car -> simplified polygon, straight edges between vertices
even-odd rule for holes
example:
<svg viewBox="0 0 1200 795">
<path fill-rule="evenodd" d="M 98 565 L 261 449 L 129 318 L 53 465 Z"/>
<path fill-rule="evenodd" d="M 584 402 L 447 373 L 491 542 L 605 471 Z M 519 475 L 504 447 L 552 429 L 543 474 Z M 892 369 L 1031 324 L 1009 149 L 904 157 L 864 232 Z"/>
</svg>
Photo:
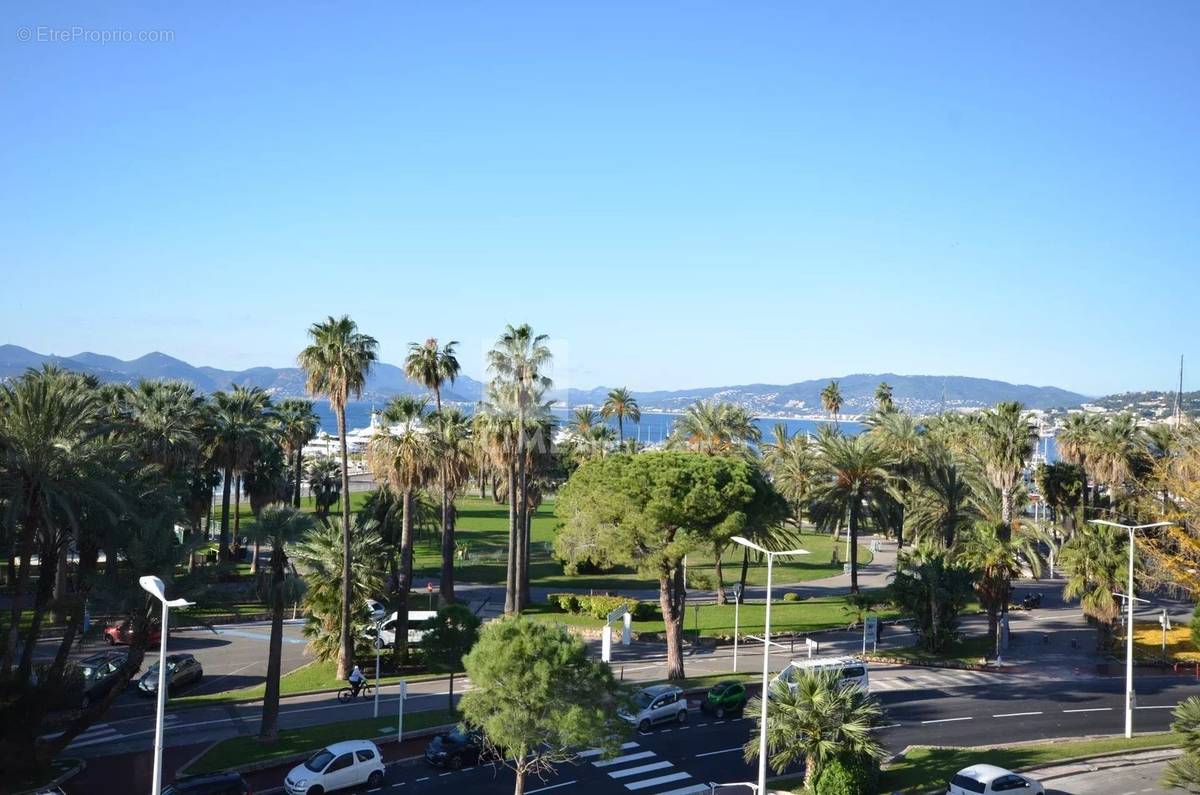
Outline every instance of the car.
<svg viewBox="0 0 1200 795">
<path fill-rule="evenodd" d="M 425 631 L 420 628 L 424 622 L 437 616 L 436 611 L 409 611 L 409 619 L 408 638 L 410 644 L 418 644 L 424 636 Z M 382 648 L 393 646 L 396 641 L 395 631 L 398 619 L 398 612 L 394 611 L 380 624 L 379 637 L 382 641 Z M 376 628 L 370 624 L 364 631 L 364 636 L 375 642 Z"/>
<path fill-rule="evenodd" d="M 858 657 L 817 657 L 793 660 L 771 680 L 767 696 L 772 699 L 778 682 L 785 682 L 790 690 L 795 690 L 799 678 L 806 672 L 835 672 L 843 686 L 856 686 L 869 693 L 869 674 L 866 663 Z"/>
<path fill-rule="evenodd" d="M 457 728 L 450 732 L 437 735 L 431 739 L 426 748 L 424 754 L 426 761 L 434 767 L 454 769 L 473 766 L 481 761 L 492 760 L 494 756 L 486 747 L 482 731 Z"/>
<path fill-rule="evenodd" d="M 82 659 L 76 665 L 82 676 L 82 686 L 76 705 L 81 709 L 86 709 L 106 696 L 116 687 L 124 688 L 127 682 L 121 670 L 128 658 L 124 652 L 107 652 Z"/>
<path fill-rule="evenodd" d="M 1023 776 L 993 765 L 979 764 L 960 770 L 951 780 L 946 791 L 947 795 L 990 795 L 994 793 L 1011 793 L 1015 795 L 1044 795 L 1044 788 L 1039 782 L 1027 776 Z"/>
<path fill-rule="evenodd" d="M 619 716 L 629 723 L 637 727 L 639 731 L 647 731 L 655 724 L 671 722 L 684 723 L 687 719 L 687 701 L 681 697 L 683 692 L 680 688 L 669 685 L 654 685 L 641 690 L 633 697 L 633 711 L 619 711 Z"/>
<path fill-rule="evenodd" d="M 130 645 L 133 640 L 132 621 L 125 620 L 109 625 L 104 631 L 104 639 L 110 645 Z M 161 625 L 155 622 L 150 625 L 148 644 L 160 643 L 161 638 Z"/>
<path fill-rule="evenodd" d="M 252 791 L 242 775 L 236 772 L 224 772 L 219 773 L 181 777 L 162 789 L 162 795 L 253 795 Z"/>
<path fill-rule="evenodd" d="M 386 773 L 380 751 L 373 741 L 366 740 L 353 740 L 332 744 L 316 752 L 308 760 L 292 769 L 284 779 L 284 791 L 290 795 L 320 795 L 342 789 L 365 784 L 370 788 L 382 786 Z"/>
<path fill-rule="evenodd" d="M 741 681 L 729 680 L 719 682 L 707 691 L 705 699 L 701 701 L 701 710 L 706 713 L 710 713 L 719 718 L 723 718 L 728 714 L 739 714 L 744 710 L 748 697 L 745 686 Z"/>
<path fill-rule="evenodd" d="M 1037 593 L 1025 595 L 1021 601 L 1021 605 L 1024 609 L 1029 610 L 1040 608 L 1042 602 L 1043 594 L 1039 592 Z"/>
<path fill-rule="evenodd" d="M 168 695 L 182 687 L 200 681 L 203 676 L 203 669 L 201 664 L 193 655 L 181 653 L 168 655 L 167 664 Z M 158 663 L 156 662 L 147 669 L 138 682 L 138 692 L 144 695 L 155 695 L 157 692 L 159 677 Z"/>
</svg>

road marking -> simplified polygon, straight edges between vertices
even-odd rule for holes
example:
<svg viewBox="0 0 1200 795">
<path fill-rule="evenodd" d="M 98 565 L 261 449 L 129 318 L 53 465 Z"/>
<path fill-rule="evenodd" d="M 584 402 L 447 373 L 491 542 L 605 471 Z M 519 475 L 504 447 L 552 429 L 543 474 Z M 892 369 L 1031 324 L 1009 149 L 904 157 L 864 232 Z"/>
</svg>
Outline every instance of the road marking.
<svg viewBox="0 0 1200 795">
<path fill-rule="evenodd" d="M 653 771 L 673 767 L 672 763 L 666 760 L 611 772 L 608 774 L 611 778 L 618 779 Z"/>
<path fill-rule="evenodd" d="M 571 781 L 526 791 L 526 795 L 533 795 L 536 793 L 543 792 L 571 785 L 577 783 L 576 779 Z"/>
<path fill-rule="evenodd" d="M 440 772 L 439 777 L 444 777 L 452 774 L 455 771 L 449 771 L 447 772 L 441 773 Z"/>
<path fill-rule="evenodd" d="M 430 777 L 421 777 L 423 778 L 419 778 L 415 781 L 419 782 L 428 781 Z"/>
<path fill-rule="evenodd" d="M 742 746 L 739 746 L 731 748 L 699 754 L 695 755 L 695 758 L 699 758 L 722 754 L 742 750 Z"/>
<path fill-rule="evenodd" d="M 901 726 L 901 723 L 891 723 L 893 724 L 888 724 L 875 727 L 874 726 L 875 730 L 882 730 Z"/>
<path fill-rule="evenodd" d="M 650 787 L 690 778 L 690 774 L 682 772 L 631 783 L 625 785 L 627 790 L 638 790 Z"/>
<path fill-rule="evenodd" d="M 972 720 L 974 717 L 957 717 L 953 718 L 948 718 L 922 721 L 923 724 L 935 724 L 939 723 Z"/>
<path fill-rule="evenodd" d="M 611 759 L 599 761 L 592 763 L 594 767 L 604 767 L 616 765 L 656 756 L 655 752 L 651 751 L 640 752 L 629 754 Z"/>
<path fill-rule="evenodd" d="M 674 789 L 656 794 L 659 795 L 695 795 L 698 793 L 710 793 L 711 789 L 709 785 L 703 784 L 699 784 L 686 787 Z"/>
<path fill-rule="evenodd" d="M 576 755 L 577 757 L 583 759 L 598 756 L 604 753 L 604 749 L 593 748 L 581 752 Z M 626 750 L 632 748 L 639 747 L 639 743 L 630 741 L 621 745 L 619 750 Z"/>
<path fill-rule="evenodd" d="M 1015 717 L 1024 716 L 1042 715 L 1044 713 L 1040 711 L 1031 711 L 1029 712 L 1008 713 L 996 714 L 991 717 L 995 718 Z"/>
<path fill-rule="evenodd" d="M 1105 711 L 1111 711 L 1113 707 L 1103 707 L 1099 708 L 1070 709 L 1063 710 L 1063 713 L 1081 713 Z"/>
<path fill-rule="evenodd" d="M 1178 705 L 1156 705 L 1154 706 L 1148 705 L 1144 706 L 1137 706 L 1136 709 L 1173 709 Z"/>
</svg>

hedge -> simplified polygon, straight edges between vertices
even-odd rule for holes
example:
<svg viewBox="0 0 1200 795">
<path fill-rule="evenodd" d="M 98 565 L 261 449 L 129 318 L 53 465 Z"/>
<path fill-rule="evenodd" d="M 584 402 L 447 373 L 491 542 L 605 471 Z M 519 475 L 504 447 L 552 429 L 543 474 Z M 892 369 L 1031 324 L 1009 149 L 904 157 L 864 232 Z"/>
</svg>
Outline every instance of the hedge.
<svg viewBox="0 0 1200 795">
<path fill-rule="evenodd" d="M 636 620 L 652 620 L 655 615 L 656 606 L 650 602 L 643 602 L 633 598 L 602 595 L 589 595 L 569 593 L 557 593 L 547 595 L 548 602 L 553 609 L 562 612 L 587 615 L 597 619 L 605 619 L 613 611 L 623 606 L 631 613 Z"/>
</svg>

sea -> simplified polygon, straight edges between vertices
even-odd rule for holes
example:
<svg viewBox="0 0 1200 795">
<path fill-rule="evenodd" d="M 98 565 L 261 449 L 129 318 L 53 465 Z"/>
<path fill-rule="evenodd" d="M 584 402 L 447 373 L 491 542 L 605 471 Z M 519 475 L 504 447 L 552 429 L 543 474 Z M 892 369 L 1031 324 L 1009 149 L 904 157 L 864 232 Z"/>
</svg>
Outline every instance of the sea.
<svg viewBox="0 0 1200 795">
<path fill-rule="evenodd" d="M 643 411 L 639 423 L 624 422 L 625 438 L 634 438 L 644 444 L 657 444 L 665 440 L 670 434 L 673 426 L 679 415 L 671 413 Z M 764 417 L 755 420 L 762 433 L 763 440 L 767 441 L 773 438 L 775 424 L 782 423 L 787 429 L 789 434 L 804 433 L 815 434 L 822 425 L 831 425 L 831 421 L 809 419 Z M 347 426 L 350 431 L 369 426 L 372 411 L 381 410 L 384 405 L 367 401 L 353 401 L 347 404 Z M 314 408 L 320 419 L 321 429 L 331 435 L 337 435 L 336 420 L 327 401 L 315 401 Z M 1039 452 L 1052 462 L 1058 459 L 1054 437 L 1046 437 L 1038 441 Z M 867 428 L 863 423 L 842 420 L 838 424 L 842 432 L 849 435 L 855 435 Z M 561 425 L 565 425 L 569 420 L 572 409 L 554 409 L 553 413 Z M 459 404 L 469 414 L 474 406 Z M 617 426 L 615 420 L 607 422 L 615 431 Z"/>
</svg>

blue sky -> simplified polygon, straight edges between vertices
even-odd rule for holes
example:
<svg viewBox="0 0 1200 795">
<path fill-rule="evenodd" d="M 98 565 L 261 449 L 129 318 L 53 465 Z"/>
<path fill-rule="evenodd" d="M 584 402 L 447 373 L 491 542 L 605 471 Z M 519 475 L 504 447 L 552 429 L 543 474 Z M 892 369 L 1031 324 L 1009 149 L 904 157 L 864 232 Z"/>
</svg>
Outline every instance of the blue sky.
<svg viewBox="0 0 1200 795">
<path fill-rule="evenodd" d="M 560 346 L 559 385 L 654 388 L 797 380 L 859 372 L 963 374 L 1100 392 L 1171 386 L 1180 352 L 1200 367 L 1200 192 L 1199 3 L 1145 3 L 495 3 L 9 4 L 1 31 L 0 220 L 0 340 L 62 355 L 89 349 L 130 358 L 155 348 L 201 365 L 289 365 L 315 318 L 348 312 L 381 341 L 383 358 L 399 362 L 407 342 L 431 335 L 461 339 L 465 369 L 478 377 L 482 351 L 507 322 L 530 322 Z M 43 40 L 74 25 L 84 30 L 170 31 L 174 40 L 154 43 Z"/>
</svg>

